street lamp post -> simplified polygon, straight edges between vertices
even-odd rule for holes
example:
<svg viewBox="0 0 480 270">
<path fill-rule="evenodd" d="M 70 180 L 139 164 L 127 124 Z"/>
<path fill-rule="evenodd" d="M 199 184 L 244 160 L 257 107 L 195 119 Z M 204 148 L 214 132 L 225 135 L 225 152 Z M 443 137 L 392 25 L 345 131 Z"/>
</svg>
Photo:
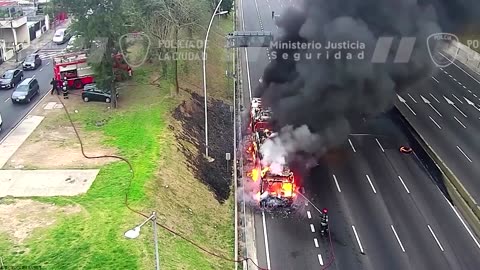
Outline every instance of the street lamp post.
<svg viewBox="0 0 480 270">
<path fill-rule="evenodd" d="M 158 245 L 157 226 L 156 219 L 157 219 L 156 212 L 153 212 L 151 216 L 149 217 L 141 224 L 132 229 L 125 232 L 124 236 L 130 239 L 134 239 L 138 237 L 140 234 L 141 227 L 147 223 L 148 221 L 152 221 L 152 223 L 154 231 L 154 235 L 155 255 L 155 268 L 156 270 L 160 270 L 159 256 Z"/>
<path fill-rule="evenodd" d="M 203 55 L 203 77 L 204 99 L 204 103 L 205 109 L 204 107 L 205 121 L 205 156 L 209 161 L 213 161 L 209 156 L 208 130 L 208 118 L 207 111 L 208 113 L 207 102 L 207 94 L 206 73 L 206 53 L 208 37 L 210 30 L 212 24 L 215 16 L 225 14 L 229 12 L 227 11 L 217 12 L 223 0 L 220 0 L 215 9 L 210 20 L 204 42 Z"/>
</svg>

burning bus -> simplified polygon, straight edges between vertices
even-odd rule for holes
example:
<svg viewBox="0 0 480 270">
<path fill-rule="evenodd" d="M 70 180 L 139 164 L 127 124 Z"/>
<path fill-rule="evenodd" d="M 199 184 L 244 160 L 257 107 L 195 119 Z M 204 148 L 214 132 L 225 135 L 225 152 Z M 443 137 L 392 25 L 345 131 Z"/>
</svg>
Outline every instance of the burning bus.
<svg viewBox="0 0 480 270">
<path fill-rule="evenodd" d="M 294 173 L 286 166 L 279 166 L 275 164 L 265 164 L 260 149 L 267 139 L 272 139 L 277 135 L 272 130 L 270 122 L 272 114 L 271 109 L 263 107 L 260 97 L 252 99 L 249 129 L 251 132 L 247 146 L 247 160 L 253 164 L 253 168 L 249 175 L 253 182 L 258 183 L 258 191 L 256 195 L 256 199 L 262 207 L 276 208 L 281 207 L 291 207 L 294 202 L 298 189 Z"/>
</svg>

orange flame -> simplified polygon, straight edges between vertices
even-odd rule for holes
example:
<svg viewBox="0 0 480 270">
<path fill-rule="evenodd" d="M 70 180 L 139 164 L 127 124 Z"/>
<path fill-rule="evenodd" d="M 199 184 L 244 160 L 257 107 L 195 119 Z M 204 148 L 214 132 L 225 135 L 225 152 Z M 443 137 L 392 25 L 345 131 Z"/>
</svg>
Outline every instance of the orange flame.
<svg viewBox="0 0 480 270">
<path fill-rule="evenodd" d="M 261 174 L 262 177 L 264 177 L 267 172 L 268 172 L 270 168 L 268 167 L 264 167 L 266 168 L 262 169 Z"/>
<path fill-rule="evenodd" d="M 259 170 L 255 168 L 255 169 L 252 170 L 251 175 L 252 180 L 256 182 L 259 178 Z"/>
</svg>

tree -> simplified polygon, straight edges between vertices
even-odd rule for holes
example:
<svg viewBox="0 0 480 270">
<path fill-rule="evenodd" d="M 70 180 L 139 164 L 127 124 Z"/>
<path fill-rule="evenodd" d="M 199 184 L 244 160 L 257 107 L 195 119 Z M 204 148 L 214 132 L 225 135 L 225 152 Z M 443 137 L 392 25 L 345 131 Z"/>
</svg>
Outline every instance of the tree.
<svg viewBox="0 0 480 270">
<path fill-rule="evenodd" d="M 125 8 L 129 1 L 125 0 L 86 0 L 82 1 L 74 0 L 63 0 L 64 7 L 74 18 L 72 26 L 73 30 L 82 36 L 87 44 L 91 44 L 95 41 L 96 47 L 93 54 L 89 61 L 95 73 L 95 83 L 102 89 L 111 89 L 112 97 L 112 105 L 115 109 L 117 105 L 116 94 L 116 88 L 114 83 L 113 64 L 112 53 L 118 50 L 118 43 L 121 36 L 127 32 L 127 27 L 125 24 Z"/>
<path fill-rule="evenodd" d="M 223 0 L 221 5 L 220 6 L 220 10 L 226 11 L 230 12 L 233 6 L 233 0 Z M 213 0 L 212 3 L 211 10 L 213 13 L 213 11 L 218 4 L 220 0 Z"/>
<path fill-rule="evenodd" d="M 203 20 L 205 12 L 205 2 L 198 0 L 165 0 L 161 1 L 149 0 L 137 0 L 138 6 L 140 11 L 139 18 L 143 18 L 141 21 L 142 25 L 142 29 L 145 29 L 149 35 L 159 40 L 172 40 L 178 43 L 179 32 L 185 30 L 191 33 L 199 24 L 201 20 Z M 175 57 L 173 61 L 175 94 L 179 94 L 178 73 L 178 61 Z M 172 49 L 160 48 L 161 53 L 166 53 Z M 175 54 L 178 52 L 178 45 L 173 50 Z"/>
</svg>

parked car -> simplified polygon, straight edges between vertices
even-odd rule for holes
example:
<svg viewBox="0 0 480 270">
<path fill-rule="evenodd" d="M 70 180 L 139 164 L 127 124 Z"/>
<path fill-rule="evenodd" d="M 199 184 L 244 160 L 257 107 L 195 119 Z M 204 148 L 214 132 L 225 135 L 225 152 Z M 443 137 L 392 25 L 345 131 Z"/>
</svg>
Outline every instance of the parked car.
<svg viewBox="0 0 480 270">
<path fill-rule="evenodd" d="M 82 92 L 82 98 L 84 102 L 95 101 L 100 101 L 108 103 L 112 102 L 111 101 L 112 96 L 110 90 L 99 89 L 96 85 L 97 84 L 86 84 Z M 117 99 L 119 97 L 118 92 L 116 95 Z"/>
<path fill-rule="evenodd" d="M 71 37 L 72 36 L 69 30 L 65 28 L 57 29 L 53 37 L 52 41 L 58 45 L 63 44 L 68 41 Z"/>
<path fill-rule="evenodd" d="M 28 55 L 24 61 L 22 65 L 23 66 L 23 70 L 34 70 L 36 69 L 42 65 L 42 61 L 38 53 L 33 53 L 35 54 Z"/>
<path fill-rule="evenodd" d="M 3 121 L 0 113 L 0 132 L 2 129 Z"/>
<path fill-rule="evenodd" d="M 0 89 L 8 89 L 15 88 L 15 86 L 19 84 L 23 79 L 23 71 L 18 69 L 14 69 L 12 70 L 8 70 L 4 73 L 0 79 Z"/>
<path fill-rule="evenodd" d="M 34 96 L 38 94 L 39 94 L 39 84 L 36 78 L 27 78 L 21 82 L 16 88 L 12 94 L 11 99 L 13 103 L 29 103 Z"/>
<path fill-rule="evenodd" d="M 78 51 L 84 49 L 84 39 L 80 36 L 82 35 L 73 35 L 68 42 L 66 47 L 65 50 L 67 52 L 73 52 Z"/>
</svg>

